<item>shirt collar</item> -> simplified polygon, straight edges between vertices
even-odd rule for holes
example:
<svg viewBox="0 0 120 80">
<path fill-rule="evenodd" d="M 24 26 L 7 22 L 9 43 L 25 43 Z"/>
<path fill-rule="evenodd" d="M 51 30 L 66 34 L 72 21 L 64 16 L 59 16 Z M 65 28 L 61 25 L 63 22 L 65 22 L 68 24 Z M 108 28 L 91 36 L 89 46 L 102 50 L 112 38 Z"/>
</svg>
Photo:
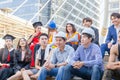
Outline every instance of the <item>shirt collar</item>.
<svg viewBox="0 0 120 80">
<path fill-rule="evenodd" d="M 89 46 L 87 47 L 89 48 L 86 48 L 82 45 L 84 49 L 88 49 L 91 48 L 92 44 L 91 42 Z"/>
<path fill-rule="evenodd" d="M 8 51 L 10 52 L 15 48 L 12 48 Z"/>
<path fill-rule="evenodd" d="M 64 50 L 65 51 L 67 51 L 67 45 L 65 45 Z M 61 52 L 58 47 L 57 50 L 57 51 Z"/>
</svg>

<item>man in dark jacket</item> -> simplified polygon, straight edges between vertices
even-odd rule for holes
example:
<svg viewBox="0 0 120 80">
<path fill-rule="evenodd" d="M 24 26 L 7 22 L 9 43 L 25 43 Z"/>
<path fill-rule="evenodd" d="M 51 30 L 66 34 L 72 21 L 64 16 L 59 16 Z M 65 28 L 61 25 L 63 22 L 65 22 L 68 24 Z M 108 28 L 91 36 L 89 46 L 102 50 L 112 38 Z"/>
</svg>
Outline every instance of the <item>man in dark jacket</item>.
<svg viewBox="0 0 120 80">
<path fill-rule="evenodd" d="M 86 18 L 84 18 L 83 21 L 83 26 L 85 26 L 87 28 L 92 28 L 93 29 L 95 34 L 95 38 L 93 42 L 94 43 L 98 45 L 99 45 L 99 33 L 98 29 L 90 25 L 92 25 L 92 19 L 88 17 Z"/>
</svg>

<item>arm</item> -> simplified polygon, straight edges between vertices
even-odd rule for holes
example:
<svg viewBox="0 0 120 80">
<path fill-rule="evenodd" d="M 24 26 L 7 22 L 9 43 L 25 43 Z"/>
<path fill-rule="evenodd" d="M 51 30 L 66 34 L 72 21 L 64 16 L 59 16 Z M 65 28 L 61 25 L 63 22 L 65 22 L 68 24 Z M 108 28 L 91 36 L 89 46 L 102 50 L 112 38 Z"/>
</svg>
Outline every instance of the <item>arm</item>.
<svg viewBox="0 0 120 80">
<path fill-rule="evenodd" d="M 78 34 L 75 34 L 77 35 L 73 35 L 75 36 L 67 40 L 67 42 L 77 42 L 78 40 Z"/>
<path fill-rule="evenodd" d="M 56 52 L 53 52 L 51 58 L 51 62 L 52 64 L 56 64 L 57 63 Z"/>
<path fill-rule="evenodd" d="M 109 27 L 107 35 L 105 43 L 106 42 L 107 43 L 111 42 L 112 39 L 111 34 L 110 28 Z"/>
<path fill-rule="evenodd" d="M 76 61 L 80 60 L 80 46 L 79 46 L 72 57 L 68 60 L 68 64 L 69 62 L 72 66 Z"/>
<path fill-rule="evenodd" d="M 55 41 L 55 37 L 56 33 L 53 33 L 52 43 L 49 44 L 50 47 L 54 45 L 56 40 Z"/>
<path fill-rule="evenodd" d="M 91 27 L 94 31 L 95 33 L 95 38 L 93 42 L 99 45 L 99 33 L 98 29 Z"/>
<path fill-rule="evenodd" d="M 118 51 L 117 49 L 118 45 L 117 44 L 115 45 L 113 45 L 110 50 L 110 55 L 108 63 L 109 62 L 115 62 L 116 58 L 116 57 L 118 54 L 117 55 Z"/>
<path fill-rule="evenodd" d="M 35 63 L 35 67 L 36 69 L 40 69 L 40 60 L 39 62 L 40 59 L 39 58 L 40 54 L 39 56 L 40 53 L 36 52 L 36 56 Z"/>
<path fill-rule="evenodd" d="M 34 35 L 31 35 L 28 40 L 27 42 L 29 45 L 32 41 L 34 37 Z"/>
</svg>

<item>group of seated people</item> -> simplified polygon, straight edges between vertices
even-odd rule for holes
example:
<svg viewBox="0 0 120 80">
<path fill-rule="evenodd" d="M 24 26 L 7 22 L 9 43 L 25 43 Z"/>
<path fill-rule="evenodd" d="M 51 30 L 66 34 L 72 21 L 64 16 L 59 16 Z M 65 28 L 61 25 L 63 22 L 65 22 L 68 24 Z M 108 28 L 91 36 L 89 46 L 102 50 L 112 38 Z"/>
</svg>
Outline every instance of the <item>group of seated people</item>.
<svg viewBox="0 0 120 80">
<path fill-rule="evenodd" d="M 47 76 L 54 77 L 55 77 L 55 80 L 70 80 L 75 76 L 77 76 L 87 80 L 110 80 L 114 79 L 115 80 L 119 80 L 120 78 L 120 64 L 119 60 L 120 60 L 120 31 L 120 14 L 118 13 L 112 13 L 110 17 L 113 24 L 113 25 L 109 27 L 107 36 L 106 41 L 104 44 L 100 45 L 99 42 L 99 33 L 97 28 L 91 26 L 92 24 L 92 19 L 90 18 L 84 18 L 83 21 L 83 26 L 85 26 L 81 33 L 77 32 L 74 24 L 70 21 L 66 23 L 66 33 L 62 31 L 57 31 L 57 29 L 56 25 L 54 21 L 51 21 L 48 25 L 48 34 L 44 33 L 43 33 L 39 30 L 41 30 L 42 22 L 35 22 L 33 25 L 35 31 L 34 32 L 29 38 L 27 41 L 25 38 L 20 38 L 18 42 L 16 50 L 13 46 L 13 41 L 15 37 L 9 34 L 7 34 L 2 38 L 5 39 L 5 47 L 1 49 L 0 50 L 0 80 L 21 80 L 19 79 L 26 80 L 31 80 L 31 78 L 33 78 L 37 80 L 46 80 Z M 110 55 L 109 60 L 105 67 L 104 65 L 103 58 L 106 50 Z"/>
</svg>

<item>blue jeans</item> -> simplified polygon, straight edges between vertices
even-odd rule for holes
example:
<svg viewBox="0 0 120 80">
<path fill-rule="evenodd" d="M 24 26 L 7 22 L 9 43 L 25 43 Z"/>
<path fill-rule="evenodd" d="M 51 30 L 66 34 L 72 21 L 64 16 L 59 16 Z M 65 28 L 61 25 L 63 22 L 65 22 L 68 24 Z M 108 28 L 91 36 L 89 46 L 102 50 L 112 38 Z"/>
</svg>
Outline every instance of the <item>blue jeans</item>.
<svg viewBox="0 0 120 80">
<path fill-rule="evenodd" d="M 104 57 L 105 52 L 106 50 L 109 54 L 110 53 L 110 49 L 108 48 L 108 44 L 106 43 L 102 44 L 101 44 L 100 48 L 101 49 L 102 57 L 103 59 Z"/>
<path fill-rule="evenodd" d="M 63 74 L 64 67 L 62 66 L 58 68 L 54 68 L 50 70 L 48 70 L 44 67 L 41 68 L 41 71 L 39 77 L 38 75 L 38 80 L 46 80 L 47 75 L 51 76 L 55 76 L 57 78 L 54 80 L 62 80 L 62 77 L 60 77 L 64 75 Z"/>
<path fill-rule="evenodd" d="M 84 66 L 79 69 L 76 69 L 72 67 L 72 66 L 68 64 L 68 65 L 64 67 L 64 71 L 63 78 L 61 79 L 66 80 L 70 80 L 72 74 L 76 76 L 80 77 L 84 79 L 91 80 L 101 80 L 103 71 L 100 69 L 98 65 L 94 65 L 92 68 L 88 68 Z"/>
</svg>

